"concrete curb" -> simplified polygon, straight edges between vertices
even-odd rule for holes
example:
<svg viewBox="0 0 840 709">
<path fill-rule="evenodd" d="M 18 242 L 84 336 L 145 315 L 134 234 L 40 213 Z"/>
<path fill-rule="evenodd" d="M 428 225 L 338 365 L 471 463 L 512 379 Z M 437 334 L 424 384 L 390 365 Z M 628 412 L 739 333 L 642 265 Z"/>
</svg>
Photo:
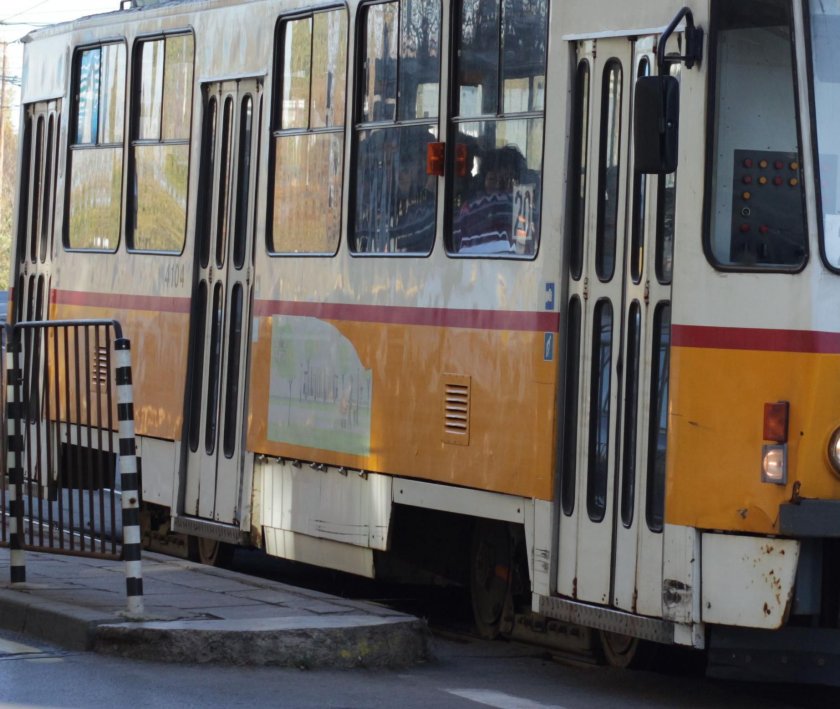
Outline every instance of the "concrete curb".
<svg viewBox="0 0 840 709">
<path fill-rule="evenodd" d="M 19 590 L 0 588 L 0 627 L 16 632 L 31 635 L 71 650 L 93 650 L 96 630 L 101 623 L 114 623 L 114 618 L 105 616 L 99 612 L 27 595 L 24 587 Z"/>
<path fill-rule="evenodd" d="M 340 616 L 327 619 L 315 626 L 311 617 L 280 618 L 249 622 L 203 621 L 103 624 L 96 628 L 94 649 L 98 652 L 135 659 L 169 662 L 210 663 L 234 665 L 295 667 L 302 669 L 329 668 L 401 668 L 431 659 L 431 635 L 425 622 L 416 619 L 390 618 L 372 618 L 368 616 Z"/>
</svg>

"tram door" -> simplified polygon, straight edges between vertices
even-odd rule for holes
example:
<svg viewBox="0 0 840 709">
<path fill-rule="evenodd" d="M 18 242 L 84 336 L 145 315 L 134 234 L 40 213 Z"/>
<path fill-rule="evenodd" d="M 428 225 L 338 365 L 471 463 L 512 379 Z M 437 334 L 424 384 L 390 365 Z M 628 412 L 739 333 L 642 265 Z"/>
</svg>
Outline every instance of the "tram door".
<svg viewBox="0 0 840 709">
<path fill-rule="evenodd" d="M 191 317 L 190 378 L 186 401 L 187 442 L 184 514 L 233 525 L 240 522 L 244 435 L 244 412 L 253 267 L 253 244 L 258 145 L 261 118 L 262 82 L 256 78 L 207 83 L 203 87 L 203 123 L 200 185 L 196 218 L 196 264 Z"/>
<path fill-rule="evenodd" d="M 60 99 L 26 105 L 24 117 L 21 174 L 21 192 L 17 249 L 17 277 L 14 294 L 14 318 L 16 322 L 48 319 L 50 298 L 55 210 L 58 144 L 61 104 Z"/>
<path fill-rule="evenodd" d="M 666 412 L 658 410 L 660 399 L 653 390 L 663 368 L 657 357 L 667 350 L 667 338 L 654 341 L 655 319 L 670 325 L 666 289 L 653 278 L 657 224 L 657 185 L 652 177 L 635 175 L 632 163 L 632 95 L 636 77 L 655 71 L 655 38 L 604 38 L 577 42 L 574 101 L 575 131 L 572 145 L 570 267 L 564 422 L 562 453 L 558 593 L 575 599 L 653 615 L 661 615 L 661 518 L 650 528 L 649 497 L 661 496 L 662 484 L 650 485 L 649 462 L 655 462 L 660 433 L 650 433 L 652 406 L 665 420 Z M 667 403 L 667 366 L 664 380 Z"/>
</svg>

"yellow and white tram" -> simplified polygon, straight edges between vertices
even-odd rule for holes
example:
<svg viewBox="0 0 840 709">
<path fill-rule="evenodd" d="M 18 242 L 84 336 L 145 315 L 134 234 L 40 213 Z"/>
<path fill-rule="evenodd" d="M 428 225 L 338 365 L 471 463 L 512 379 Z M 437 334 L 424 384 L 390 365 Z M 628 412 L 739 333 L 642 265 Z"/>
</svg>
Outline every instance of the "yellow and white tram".
<svg viewBox="0 0 840 709">
<path fill-rule="evenodd" d="M 188 533 L 210 560 L 223 543 L 253 543 L 271 554 L 369 576 L 415 573 L 471 584 L 476 621 L 485 633 L 508 632 L 528 614 L 596 629 L 612 662 L 629 662 L 639 639 L 710 649 L 712 670 L 836 682 L 840 626 L 840 139 L 833 123 L 840 101 L 840 4 L 837 0 L 697 0 L 687 9 L 672 0 L 632 3 L 604 0 L 173 1 L 124 0 L 121 11 L 41 30 L 26 39 L 13 319 L 117 318 L 134 345 L 135 411 L 149 542 Z"/>
</svg>

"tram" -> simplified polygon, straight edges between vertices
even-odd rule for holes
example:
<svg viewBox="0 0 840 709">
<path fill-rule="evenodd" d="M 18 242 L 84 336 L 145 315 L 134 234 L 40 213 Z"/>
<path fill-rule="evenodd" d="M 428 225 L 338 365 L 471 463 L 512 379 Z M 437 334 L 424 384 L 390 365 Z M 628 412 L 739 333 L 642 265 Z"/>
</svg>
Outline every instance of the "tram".
<svg viewBox="0 0 840 709">
<path fill-rule="evenodd" d="M 12 320 L 116 318 L 133 344 L 135 423 L 142 466 L 145 541 L 154 548 L 189 550 L 211 563 L 237 543 L 258 546 L 269 554 L 365 576 L 469 585 L 477 626 L 486 635 L 568 628 L 569 643 L 598 641 L 609 662 L 628 665 L 645 641 L 706 649 L 714 674 L 835 683 L 840 675 L 840 230 L 839 137 L 834 125 L 840 99 L 840 2 L 833 0 L 654 0 L 648 2 L 516 0 L 256 0 L 124 1 L 119 11 L 35 31 L 25 41 Z"/>
</svg>

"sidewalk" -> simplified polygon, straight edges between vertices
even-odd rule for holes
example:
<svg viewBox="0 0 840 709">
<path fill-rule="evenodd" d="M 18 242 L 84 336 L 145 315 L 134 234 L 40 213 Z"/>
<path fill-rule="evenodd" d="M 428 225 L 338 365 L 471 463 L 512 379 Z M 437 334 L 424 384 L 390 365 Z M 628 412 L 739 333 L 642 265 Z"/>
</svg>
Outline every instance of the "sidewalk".
<svg viewBox="0 0 840 709">
<path fill-rule="evenodd" d="M 31 552 L 26 552 L 26 583 L 14 586 L 9 583 L 9 549 L 0 547 L 0 627 L 32 635 L 70 649 L 88 650 L 138 659 L 172 662 L 268 665 L 306 668 L 403 667 L 429 658 L 429 633 L 424 621 L 370 602 L 341 599 L 330 595 L 149 552 L 143 552 L 144 617 L 138 620 L 125 618 L 126 600 L 123 562 Z"/>
</svg>

